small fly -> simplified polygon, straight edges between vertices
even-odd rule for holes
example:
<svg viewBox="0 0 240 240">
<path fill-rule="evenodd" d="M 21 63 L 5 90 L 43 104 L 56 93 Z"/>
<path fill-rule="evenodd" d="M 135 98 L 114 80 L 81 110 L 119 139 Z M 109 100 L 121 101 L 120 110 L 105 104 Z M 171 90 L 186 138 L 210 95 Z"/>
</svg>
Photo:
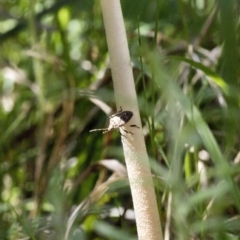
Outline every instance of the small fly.
<svg viewBox="0 0 240 240">
<path fill-rule="evenodd" d="M 109 124 L 108 128 L 98 129 L 94 129 L 89 131 L 91 132 L 96 131 L 103 131 L 103 134 L 112 130 L 117 129 L 121 129 L 127 133 L 134 134 L 131 132 L 127 131 L 121 127 L 123 126 L 132 118 L 133 114 L 133 112 L 129 111 L 122 111 L 122 109 L 120 106 L 120 111 L 117 113 L 110 116 L 109 117 Z M 134 127 L 139 128 L 137 125 L 130 125 L 130 127 Z"/>
</svg>

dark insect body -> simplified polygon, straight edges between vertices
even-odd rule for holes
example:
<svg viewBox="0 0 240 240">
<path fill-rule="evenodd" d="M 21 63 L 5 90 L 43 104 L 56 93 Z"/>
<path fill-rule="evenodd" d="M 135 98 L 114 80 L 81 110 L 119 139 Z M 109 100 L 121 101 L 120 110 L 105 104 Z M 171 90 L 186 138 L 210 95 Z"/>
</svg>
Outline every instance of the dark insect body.
<svg viewBox="0 0 240 240">
<path fill-rule="evenodd" d="M 100 129 L 96 129 L 90 130 L 90 132 L 97 131 L 103 131 L 103 134 L 112 130 L 117 129 L 121 129 L 127 133 L 134 134 L 131 132 L 129 132 L 122 128 L 132 117 L 133 116 L 133 112 L 129 111 L 122 111 L 122 109 L 120 106 L 120 111 L 118 113 L 114 114 L 109 117 L 109 124 L 108 128 Z M 130 125 L 131 127 L 135 127 L 140 128 L 136 125 Z"/>
</svg>

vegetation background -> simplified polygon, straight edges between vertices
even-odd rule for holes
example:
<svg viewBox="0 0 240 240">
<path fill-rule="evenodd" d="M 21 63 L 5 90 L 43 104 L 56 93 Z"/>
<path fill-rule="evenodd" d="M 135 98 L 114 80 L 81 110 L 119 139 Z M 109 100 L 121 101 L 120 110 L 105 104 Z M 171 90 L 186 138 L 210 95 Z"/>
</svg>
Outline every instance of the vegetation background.
<svg viewBox="0 0 240 240">
<path fill-rule="evenodd" d="M 90 129 L 107 127 L 109 108 L 116 112 L 104 29 L 99 1 L 85 0 L 0 0 L 0 73 L 0 163 L 0 239 L 88 239 L 92 240 L 115 239 L 137 239 L 131 198 L 121 145 L 121 139 L 117 131 L 103 135 L 99 132 L 89 133 Z M 240 159 L 240 87 L 239 49 L 240 43 L 240 2 L 236 0 L 143 0 L 133 1 L 121 0 L 126 26 L 145 138 L 153 173 L 165 239 L 240 239 L 240 193 L 239 189 Z"/>
</svg>

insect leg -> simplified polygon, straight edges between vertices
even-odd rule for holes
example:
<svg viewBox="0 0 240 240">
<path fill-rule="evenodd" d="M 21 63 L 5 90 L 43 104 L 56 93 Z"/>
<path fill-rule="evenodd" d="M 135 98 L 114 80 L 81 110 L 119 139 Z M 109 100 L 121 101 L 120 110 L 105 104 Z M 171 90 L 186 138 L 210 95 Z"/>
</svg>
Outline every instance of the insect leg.
<svg viewBox="0 0 240 240">
<path fill-rule="evenodd" d="M 133 135 L 133 133 L 128 131 L 127 131 L 121 127 L 120 127 L 124 132 L 129 133 Z"/>
<path fill-rule="evenodd" d="M 109 116 L 109 118 L 112 118 L 118 115 L 120 115 L 118 114 L 122 112 L 122 108 L 120 106 L 120 110 L 116 113 L 112 115 Z"/>
<path fill-rule="evenodd" d="M 121 133 L 120 129 L 119 127 L 118 131 L 120 135 L 126 138 L 126 136 Z M 124 128 L 123 130 L 125 131 Z"/>
<path fill-rule="evenodd" d="M 130 125 L 130 127 L 132 127 L 141 128 L 136 125 Z"/>
</svg>

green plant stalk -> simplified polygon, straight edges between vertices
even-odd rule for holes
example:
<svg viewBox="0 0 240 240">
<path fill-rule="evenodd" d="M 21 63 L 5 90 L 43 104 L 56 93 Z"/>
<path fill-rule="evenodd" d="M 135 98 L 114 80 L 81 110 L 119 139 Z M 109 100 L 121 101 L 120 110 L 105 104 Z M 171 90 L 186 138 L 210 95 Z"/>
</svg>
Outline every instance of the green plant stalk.
<svg viewBox="0 0 240 240">
<path fill-rule="evenodd" d="M 134 133 L 134 135 L 126 134 L 126 137 L 122 136 L 122 141 L 124 153 L 128 174 L 135 212 L 137 226 L 138 236 L 140 240 L 158 240 L 163 239 L 160 221 L 159 217 L 155 192 L 147 153 L 143 135 L 141 129 L 126 127 L 131 124 L 135 124 L 141 128 L 141 123 L 134 83 L 131 62 L 121 8 L 120 1 L 118 0 L 100 0 L 101 4 L 110 58 L 114 90 L 116 102 L 118 110 L 121 106 L 123 110 L 128 110 L 132 111 L 134 115 L 129 124 L 126 125 L 125 129 Z"/>
<path fill-rule="evenodd" d="M 10 204 L 9 205 L 9 206 L 12 210 L 16 216 L 19 223 L 22 227 L 24 231 L 28 236 L 31 240 L 36 240 L 36 239 L 32 233 L 29 228 L 29 226 L 27 226 L 25 221 L 17 212 L 14 207 Z"/>
<path fill-rule="evenodd" d="M 144 74 L 143 66 L 142 53 L 142 47 L 140 31 L 139 18 L 138 21 L 138 31 L 139 43 L 140 55 L 139 57 L 141 69 L 141 77 L 144 91 L 143 92 L 144 96 L 145 104 L 144 104 L 146 108 L 145 110 L 147 115 L 150 115 L 150 111 L 148 110 L 147 103 L 147 94 L 146 80 Z M 152 128 L 151 123 L 153 123 L 154 118 L 153 117 L 154 114 L 152 110 L 151 112 L 151 122 L 150 124 L 150 120 L 147 116 L 146 119 L 147 125 L 149 130 L 151 143 L 152 149 L 153 154 L 155 154 L 155 147 L 153 134 L 154 126 Z M 154 92 L 153 93 L 154 95 Z"/>
<path fill-rule="evenodd" d="M 44 142 L 45 144 L 44 127 L 44 115 L 48 111 L 45 97 L 44 84 L 44 67 L 40 59 L 33 57 L 33 71 L 34 77 L 38 87 L 37 97 L 38 103 L 38 109 L 37 113 L 39 118 L 39 122 L 37 139 L 38 145 L 38 153 L 36 157 L 36 163 L 37 169 L 35 173 L 35 179 L 36 183 L 40 182 L 39 181 L 39 174 L 42 170 L 43 158 L 45 147 Z M 35 10 L 34 8 L 37 0 L 33 0 L 29 2 L 30 9 L 29 16 L 29 26 L 30 44 L 33 51 L 39 51 L 38 47 L 40 46 L 38 37 L 37 32 Z M 34 208 L 31 214 L 32 216 L 36 216 L 36 215 L 39 210 L 39 206 L 40 202 L 38 197 L 37 197 L 39 189 L 37 183 L 35 189 L 35 194 L 34 199 L 35 197 Z"/>
<path fill-rule="evenodd" d="M 42 117 L 45 110 L 45 106 L 44 87 L 44 78 L 43 67 L 41 63 L 41 60 L 34 58 L 33 59 L 33 64 L 34 74 L 38 87 L 38 100 L 40 111 Z M 30 42 L 33 50 L 37 50 L 36 49 L 38 42 L 37 34 L 36 30 L 35 15 L 34 7 L 36 2 L 37 1 L 33 0 L 29 2 L 30 6 L 29 22 Z"/>
</svg>

